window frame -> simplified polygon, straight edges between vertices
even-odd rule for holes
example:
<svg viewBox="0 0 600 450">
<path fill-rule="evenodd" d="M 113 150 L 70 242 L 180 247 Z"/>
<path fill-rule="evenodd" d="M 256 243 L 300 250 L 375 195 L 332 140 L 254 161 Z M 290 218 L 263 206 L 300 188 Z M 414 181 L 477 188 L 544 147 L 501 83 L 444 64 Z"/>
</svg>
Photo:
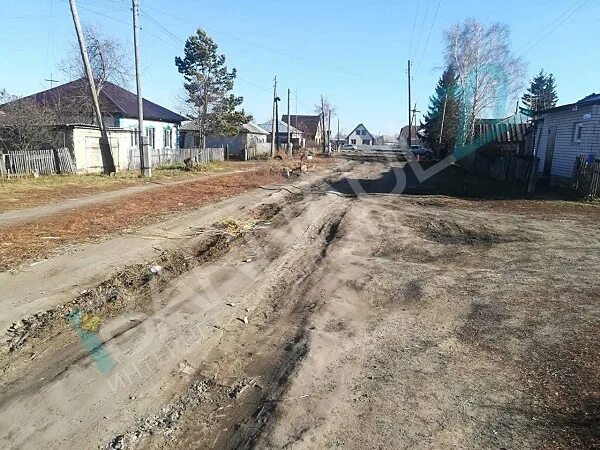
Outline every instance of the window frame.
<svg viewBox="0 0 600 450">
<path fill-rule="evenodd" d="M 155 148 L 155 128 L 153 127 L 147 127 L 146 130 L 146 136 L 148 139 L 148 146 L 153 149 Z"/>
<path fill-rule="evenodd" d="M 171 127 L 167 127 L 163 129 L 163 148 L 167 148 L 170 149 L 172 148 L 173 138 L 173 134 L 172 129 Z M 167 136 L 169 136 L 169 138 L 167 141 Z"/>
<path fill-rule="evenodd" d="M 581 143 L 583 132 L 583 122 L 577 122 L 574 127 L 573 140 L 574 143 Z"/>
<path fill-rule="evenodd" d="M 132 148 L 136 148 L 139 147 L 139 129 L 136 127 L 130 127 L 130 144 Z"/>
</svg>

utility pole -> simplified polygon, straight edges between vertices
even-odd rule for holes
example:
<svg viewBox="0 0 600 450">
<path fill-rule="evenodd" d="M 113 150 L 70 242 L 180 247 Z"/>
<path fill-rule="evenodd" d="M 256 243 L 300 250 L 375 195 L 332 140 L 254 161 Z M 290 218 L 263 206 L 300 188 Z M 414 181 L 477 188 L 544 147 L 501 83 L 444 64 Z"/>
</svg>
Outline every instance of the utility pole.
<svg viewBox="0 0 600 450">
<path fill-rule="evenodd" d="M 271 153 L 271 157 L 275 157 L 276 134 L 276 120 L 277 118 L 276 113 L 277 85 L 277 78 L 275 75 L 274 80 L 273 105 L 272 132 Z"/>
<path fill-rule="evenodd" d="M 339 151 L 340 147 L 340 120 L 338 116 L 337 125 L 337 135 L 336 146 L 336 150 Z"/>
<path fill-rule="evenodd" d="M 54 80 L 53 78 L 53 74 L 51 72 L 49 80 L 48 78 L 43 81 L 46 81 L 50 83 L 50 89 L 53 89 L 53 83 L 58 82 L 58 80 Z"/>
<path fill-rule="evenodd" d="M 298 93 L 296 89 L 295 92 L 295 127 L 298 128 Z"/>
<path fill-rule="evenodd" d="M 327 152 L 326 151 L 326 136 L 325 123 L 325 119 L 324 100 L 323 95 L 321 95 L 321 102 L 322 110 L 321 108 L 322 124 L 322 133 L 323 149 L 323 153 Z"/>
<path fill-rule="evenodd" d="M 331 153 L 331 114 L 332 116 L 331 109 L 329 111 L 328 123 L 327 140 L 327 152 L 330 153 Z"/>
<path fill-rule="evenodd" d="M 409 58 L 408 63 L 408 123 L 408 139 L 407 141 L 408 145 L 408 149 L 410 149 L 412 142 L 412 128 L 411 105 L 411 62 Z"/>
<path fill-rule="evenodd" d="M 288 130 L 287 145 L 287 151 L 288 155 L 292 156 L 292 152 L 291 131 L 291 127 L 290 106 L 290 101 L 291 91 L 289 88 L 287 92 L 288 93 L 287 100 L 287 126 Z"/>
<path fill-rule="evenodd" d="M 445 98 L 443 110 L 441 125 L 439 140 L 439 144 L 441 145 L 442 143 L 442 139 L 444 128 L 444 124 L 446 111 L 447 103 L 447 96 L 446 94 Z"/>
<path fill-rule="evenodd" d="M 138 142 L 140 158 L 140 169 L 143 176 L 150 177 L 152 176 L 151 169 L 151 162 L 149 156 L 149 151 L 147 139 L 145 135 L 143 109 L 143 102 L 141 82 L 140 44 L 139 41 L 139 0 L 132 0 L 133 22 L 135 61 L 136 79 L 138 108 Z"/>
<path fill-rule="evenodd" d="M 110 147 L 109 141 L 105 126 L 103 121 L 99 103 L 98 96 L 92 71 L 85 41 L 82 30 L 75 0 L 69 0 L 70 7 L 79 45 L 80 51 L 85 69 L 96 118 L 97 119 L 101 135 L 100 142 L 100 147 L 104 170 L 106 174 L 114 173 L 116 170 Z"/>
</svg>

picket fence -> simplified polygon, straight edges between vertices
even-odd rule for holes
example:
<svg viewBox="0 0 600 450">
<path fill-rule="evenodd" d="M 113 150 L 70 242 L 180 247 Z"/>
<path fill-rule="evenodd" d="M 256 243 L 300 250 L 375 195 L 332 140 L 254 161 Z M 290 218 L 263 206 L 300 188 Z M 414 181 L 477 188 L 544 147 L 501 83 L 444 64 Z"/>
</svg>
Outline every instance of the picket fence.
<svg viewBox="0 0 600 450">
<path fill-rule="evenodd" d="M 600 197 L 600 160 L 595 158 L 592 162 L 587 156 L 582 155 L 577 157 L 575 162 L 573 178 L 573 188 L 583 197 L 590 199 L 594 199 Z"/>
<path fill-rule="evenodd" d="M 76 167 L 68 148 L 61 148 L 59 149 L 50 149 L 19 151 L 10 151 L 1 155 L 0 168 L 0 176 L 7 178 L 27 176 L 31 174 L 44 175 L 74 173 L 76 172 Z"/>
<path fill-rule="evenodd" d="M 207 148 L 203 149 L 199 148 L 163 149 L 151 149 L 151 161 L 152 167 L 156 167 L 165 166 L 183 163 L 186 159 L 191 159 L 199 164 L 205 164 L 216 161 L 224 161 L 225 157 L 225 153 L 224 148 Z M 139 148 L 130 148 L 128 162 L 129 160 L 128 169 L 131 170 L 140 168 Z"/>
</svg>

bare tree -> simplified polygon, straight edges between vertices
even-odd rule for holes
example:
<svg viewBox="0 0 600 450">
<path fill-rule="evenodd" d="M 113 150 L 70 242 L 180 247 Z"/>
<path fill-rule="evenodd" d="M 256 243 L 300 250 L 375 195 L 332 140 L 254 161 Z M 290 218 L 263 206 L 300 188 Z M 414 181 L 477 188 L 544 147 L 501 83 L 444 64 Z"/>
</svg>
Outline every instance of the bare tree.
<svg viewBox="0 0 600 450">
<path fill-rule="evenodd" d="M 522 88 L 525 74 L 525 65 L 521 58 L 515 56 L 510 50 L 510 31 L 506 25 L 496 23 L 488 27 L 473 19 L 468 19 L 463 23 L 459 23 L 445 31 L 446 46 L 445 51 L 446 64 L 456 69 L 459 85 L 463 119 L 461 126 L 462 134 L 457 143 L 471 142 L 474 137 L 475 131 L 475 120 L 489 113 L 497 116 L 506 114 L 506 106 L 517 97 Z"/>
<path fill-rule="evenodd" d="M 332 119 L 337 116 L 337 110 L 335 106 L 326 98 L 328 97 L 324 97 L 323 104 L 323 105 L 319 103 L 314 105 L 314 112 L 320 115 L 323 111 L 326 118 L 328 117 L 331 111 L 331 115 Z"/>
<path fill-rule="evenodd" d="M 93 75 L 96 82 L 98 91 L 102 90 L 103 85 L 108 81 L 125 88 L 129 86 L 133 77 L 133 68 L 131 54 L 118 39 L 104 35 L 100 29 L 86 24 L 83 30 Z M 71 79 L 85 78 L 86 74 L 78 44 L 74 41 L 70 46 L 67 57 L 60 64 L 61 71 Z"/>
<path fill-rule="evenodd" d="M 20 98 L 8 94 L 3 88 L 0 92 L 0 149 L 5 152 L 11 150 L 29 150 L 51 145 L 52 139 L 52 126 L 57 123 L 55 112 L 50 108 L 44 107 L 31 98 Z"/>
</svg>

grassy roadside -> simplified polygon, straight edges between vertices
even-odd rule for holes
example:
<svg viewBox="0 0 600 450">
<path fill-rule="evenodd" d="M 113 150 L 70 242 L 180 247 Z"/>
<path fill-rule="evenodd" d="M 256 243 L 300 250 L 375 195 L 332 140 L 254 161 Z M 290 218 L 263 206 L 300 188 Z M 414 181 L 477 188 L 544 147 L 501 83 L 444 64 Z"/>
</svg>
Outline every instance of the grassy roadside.
<svg viewBox="0 0 600 450">
<path fill-rule="evenodd" d="M 117 200 L 80 208 L 45 218 L 9 227 L 0 233 L 0 271 L 4 271 L 25 262 L 49 256 L 53 251 L 62 246 L 101 238 L 153 222 L 170 213 L 184 211 L 238 195 L 263 185 L 282 180 L 281 171 L 266 167 L 241 173 L 233 173 L 207 179 L 200 178 L 183 184 L 167 185 L 160 189 L 133 194 Z"/>
<path fill-rule="evenodd" d="M 176 166 L 155 169 L 151 180 L 140 177 L 138 171 L 128 171 L 120 172 L 113 176 L 109 176 L 98 174 L 76 175 L 57 175 L 0 181 L 0 212 L 22 209 L 33 207 L 72 198 L 80 197 L 92 194 L 112 191 L 147 183 L 166 183 L 182 180 L 199 178 L 208 174 L 224 173 L 240 169 L 250 165 L 248 164 L 233 162 L 205 164 L 200 170 L 193 172 L 187 172 Z"/>
</svg>

